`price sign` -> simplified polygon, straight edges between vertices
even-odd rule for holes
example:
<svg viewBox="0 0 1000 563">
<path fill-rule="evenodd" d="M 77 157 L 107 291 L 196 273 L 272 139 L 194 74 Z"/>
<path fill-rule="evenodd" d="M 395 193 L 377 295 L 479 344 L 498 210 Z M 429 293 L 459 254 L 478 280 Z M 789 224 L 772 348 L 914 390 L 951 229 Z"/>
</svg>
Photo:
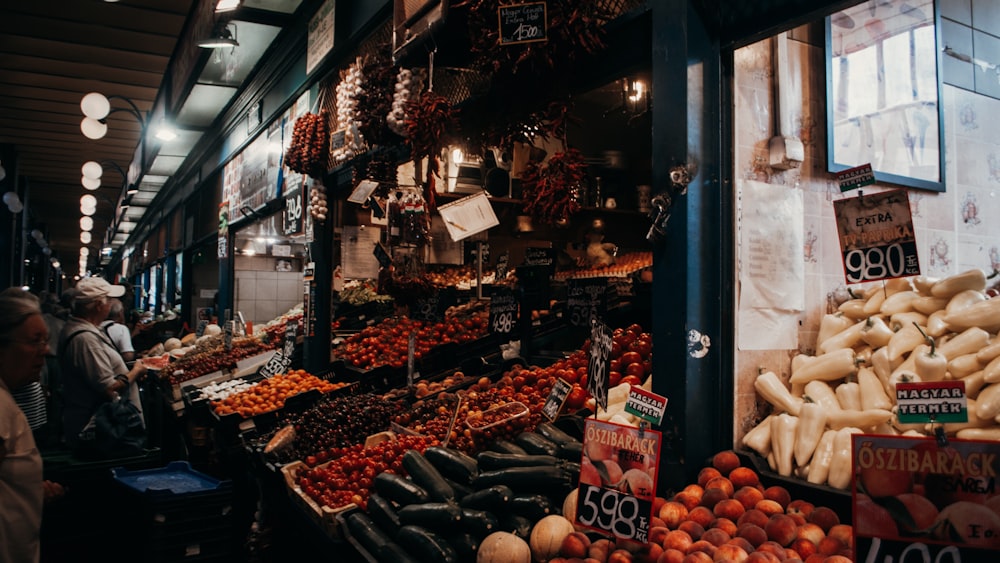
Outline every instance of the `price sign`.
<svg viewBox="0 0 1000 563">
<path fill-rule="evenodd" d="M 478 241 L 463 241 L 464 245 L 464 264 L 476 264 L 477 254 L 481 248 L 482 256 L 482 261 L 484 265 L 487 264 L 490 258 L 490 247 L 489 243 Z"/>
<path fill-rule="evenodd" d="M 834 206 L 846 278 L 848 284 L 919 275 L 920 271 L 911 213 L 906 190 L 895 190 L 872 195 L 867 195 L 835 201 Z"/>
<path fill-rule="evenodd" d="M 282 349 L 278 349 L 271 357 L 257 372 L 257 374 L 265 378 L 270 378 L 286 371 L 286 359 L 288 364 L 290 364 L 290 359 L 287 359 Z"/>
<path fill-rule="evenodd" d="M 586 278 L 584 279 L 571 279 L 567 281 L 567 312 L 571 325 L 581 327 L 590 326 L 592 320 L 606 313 L 607 305 L 606 293 L 608 285 L 607 278 Z"/>
<path fill-rule="evenodd" d="M 667 399 L 660 395 L 647 391 L 641 387 L 633 385 L 629 392 L 625 407 L 625 412 L 632 414 L 653 424 L 659 425 L 662 421 L 667 403 Z"/>
<path fill-rule="evenodd" d="M 224 201 L 219 204 L 218 219 L 218 237 L 217 256 L 219 259 L 228 257 L 228 237 L 229 215 L 229 201 Z"/>
<path fill-rule="evenodd" d="M 202 319 L 198 321 L 196 329 L 196 336 L 203 336 L 206 328 L 210 322 L 210 321 L 206 319 Z"/>
<path fill-rule="evenodd" d="M 498 281 L 506 279 L 509 266 L 509 253 L 505 251 L 503 254 L 498 257 L 495 267 L 495 272 L 496 280 Z"/>
<path fill-rule="evenodd" d="M 392 260 L 388 252 L 385 248 L 381 243 L 375 243 L 373 253 L 382 268 L 387 268 L 392 264 Z"/>
<path fill-rule="evenodd" d="M 298 329 L 298 321 L 287 321 L 284 336 L 284 355 L 287 359 L 289 367 L 290 365 L 296 342 Z"/>
<path fill-rule="evenodd" d="M 525 256 L 524 265 L 539 266 L 544 266 L 549 269 L 550 275 L 554 270 L 556 253 L 553 248 L 543 247 L 529 247 L 525 249 Z"/>
<path fill-rule="evenodd" d="M 511 45 L 544 41 L 547 41 L 547 17 L 546 12 L 547 6 L 545 2 L 536 2 L 532 3 L 503 6 L 498 7 L 500 38 L 500 45 Z"/>
<path fill-rule="evenodd" d="M 942 446 L 933 438 L 853 434 L 852 439 L 853 465 L 851 474 L 853 486 L 853 513 L 856 560 L 872 563 L 952 563 L 995 562 L 1000 548 L 1000 519 L 991 507 L 997 491 L 997 475 L 1000 470 L 1000 442 L 992 440 L 967 440 L 949 437 L 946 445 Z M 871 524 L 859 526 L 858 521 Z"/>
<path fill-rule="evenodd" d="M 504 288 L 497 288 L 492 294 L 490 302 L 489 322 L 490 332 L 494 334 L 509 334 L 513 332 L 517 322 L 517 317 L 519 309 L 519 304 L 515 295 L 510 289 Z"/>
<path fill-rule="evenodd" d="M 551 421 L 554 421 L 558 416 L 568 396 L 572 389 L 572 385 L 559 377 L 553 387 L 542 408 L 542 414 Z"/>
<path fill-rule="evenodd" d="M 603 322 L 595 319 L 591 332 L 591 342 L 588 369 L 587 390 L 601 409 L 607 410 L 609 381 L 608 376 L 608 365 L 613 343 L 611 329 Z"/>
<path fill-rule="evenodd" d="M 235 321 L 229 320 L 225 321 L 224 334 L 224 346 L 227 353 L 232 352 L 232 345 L 234 329 Z"/>
<path fill-rule="evenodd" d="M 662 437 L 659 432 L 610 423 L 589 418 L 584 421 L 584 457 L 597 471 L 581 471 L 576 518 L 577 524 L 614 535 L 619 538 L 645 543 L 648 539 Z M 621 471 L 621 478 L 616 470 L 613 477 L 607 467 L 618 467 Z"/>
<path fill-rule="evenodd" d="M 285 212 L 283 216 L 283 234 L 288 235 L 298 235 L 302 233 L 304 228 L 303 215 L 303 193 L 301 189 L 302 180 L 301 175 L 293 173 L 289 173 L 288 177 L 287 191 L 285 197 Z M 298 181 L 295 185 L 291 185 L 291 181 L 292 177 L 297 177 Z"/>
<path fill-rule="evenodd" d="M 447 309 L 453 305 L 457 300 L 455 288 L 444 288 L 425 298 L 417 299 L 415 305 L 411 310 L 410 316 L 415 319 L 430 322 L 438 322 L 443 320 Z"/>
</svg>

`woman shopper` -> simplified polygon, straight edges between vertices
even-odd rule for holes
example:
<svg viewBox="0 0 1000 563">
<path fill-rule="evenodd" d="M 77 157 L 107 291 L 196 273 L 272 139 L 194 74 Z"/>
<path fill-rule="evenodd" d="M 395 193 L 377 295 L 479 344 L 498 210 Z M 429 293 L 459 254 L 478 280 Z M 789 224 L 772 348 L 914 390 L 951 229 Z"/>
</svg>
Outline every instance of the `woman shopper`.
<svg viewBox="0 0 1000 563">
<path fill-rule="evenodd" d="M 40 558 L 40 533 L 43 503 L 64 493 L 60 485 L 43 480 L 41 456 L 37 448 L 26 417 L 14 402 L 11 391 L 38 379 L 48 347 L 48 332 L 37 301 L 34 297 L 20 290 L 7 290 L 0 294 L 0 508 L 0 561 L 15 563 L 37 563 Z"/>
<path fill-rule="evenodd" d="M 64 327 L 59 342 L 64 407 L 63 424 L 66 443 L 72 450 L 81 447 L 80 435 L 102 403 L 115 399 L 121 393 L 141 412 L 142 407 L 137 382 L 147 371 L 140 360 L 129 370 L 118 351 L 98 326 L 108 317 L 111 306 L 111 299 L 122 296 L 125 290 L 123 286 L 111 284 L 101 278 L 89 277 L 78 281 L 73 298 L 72 315 Z M 92 455 L 95 452 L 77 452 Z"/>
</svg>

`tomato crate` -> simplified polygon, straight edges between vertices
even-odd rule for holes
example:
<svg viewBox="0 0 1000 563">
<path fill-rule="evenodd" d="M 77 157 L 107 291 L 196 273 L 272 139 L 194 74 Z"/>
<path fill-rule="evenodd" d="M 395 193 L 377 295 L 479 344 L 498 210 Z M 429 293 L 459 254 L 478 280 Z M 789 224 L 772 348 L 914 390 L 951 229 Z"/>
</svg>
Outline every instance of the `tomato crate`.
<svg viewBox="0 0 1000 563">
<path fill-rule="evenodd" d="M 339 513 L 356 508 L 358 506 L 352 503 L 336 509 L 326 506 L 322 506 L 310 497 L 298 486 L 296 479 L 298 472 L 308 467 L 303 461 L 297 461 L 284 465 L 281 469 L 289 496 L 293 503 L 301 509 L 314 524 L 330 537 L 336 539 L 343 539 L 342 529 L 336 517 Z M 327 462 L 317 467 L 324 467 L 331 462 Z"/>
</svg>

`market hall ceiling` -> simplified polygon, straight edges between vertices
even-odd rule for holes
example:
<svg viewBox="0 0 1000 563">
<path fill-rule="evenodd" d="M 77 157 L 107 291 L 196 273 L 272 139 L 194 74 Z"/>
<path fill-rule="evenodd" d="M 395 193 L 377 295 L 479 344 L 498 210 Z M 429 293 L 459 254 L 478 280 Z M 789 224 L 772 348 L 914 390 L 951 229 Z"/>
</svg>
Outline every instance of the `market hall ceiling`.
<svg viewBox="0 0 1000 563">
<path fill-rule="evenodd" d="M 139 121 L 130 111 L 116 111 L 107 117 L 107 136 L 94 141 L 81 134 L 81 97 L 90 91 L 112 97 L 110 107 L 123 110 L 128 107 L 118 96 L 130 99 L 144 118 L 148 118 L 190 16 L 214 10 L 215 0 L 121 0 L 113 3 L 96 0 L 5 0 L 0 8 L 0 144 L 13 145 L 18 156 L 18 175 L 29 180 L 30 228 L 45 230 L 48 246 L 65 263 L 64 270 L 72 275 L 80 249 L 80 197 L 88 192 L 96 196 L 97 205 L 89 248 L 93 264 L 112 223 L 120 225 L 113 240 L 119 245 L 148 208 L 156 194 L 236 94 L 258 60 L 291 17 L 317 7 L 317 0 L 244 0 L 234 19 L 238 50 L 214 51 L 201 57 L 201 72 L 175 111 L 182 125 L 178 139 L 160 144 L 154 160 L 150 162 L 124 216 L 115 216 L 125 182 L 117 167 L 127 174 L 143 130 Z M 808 0 L 692 0 L 692 4 L 725 45 L 770 30 L 787 20 L 799 20 L 854 3 Z M 101 186 L 91 193 L 81 187 L 82 165 L 89 160 L 104 164 Z"/>
</svg>

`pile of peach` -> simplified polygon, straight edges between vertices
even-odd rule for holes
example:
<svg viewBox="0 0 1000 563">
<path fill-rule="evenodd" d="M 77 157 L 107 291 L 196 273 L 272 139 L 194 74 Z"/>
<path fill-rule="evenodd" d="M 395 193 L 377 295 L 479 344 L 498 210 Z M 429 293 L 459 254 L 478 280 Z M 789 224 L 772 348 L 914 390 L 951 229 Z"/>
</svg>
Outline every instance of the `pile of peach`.
<svg viewBox="0 0 1000 563">
<path fill-rule="evenodd" d="M 324 394 L 348 385 L 341 382 L 333 383 L 319 378 L 302 370 L 292 370 L 285 374 L 280 374 L 270 378 L 262 380 L 251 388 L 218 401 L 212 402 L 211 405 L 216 414 L 222 416 L 236 413 L 246 418 L 273 411 L 283 408 L 287 398 L 315 389 Z"/>
</svg>

